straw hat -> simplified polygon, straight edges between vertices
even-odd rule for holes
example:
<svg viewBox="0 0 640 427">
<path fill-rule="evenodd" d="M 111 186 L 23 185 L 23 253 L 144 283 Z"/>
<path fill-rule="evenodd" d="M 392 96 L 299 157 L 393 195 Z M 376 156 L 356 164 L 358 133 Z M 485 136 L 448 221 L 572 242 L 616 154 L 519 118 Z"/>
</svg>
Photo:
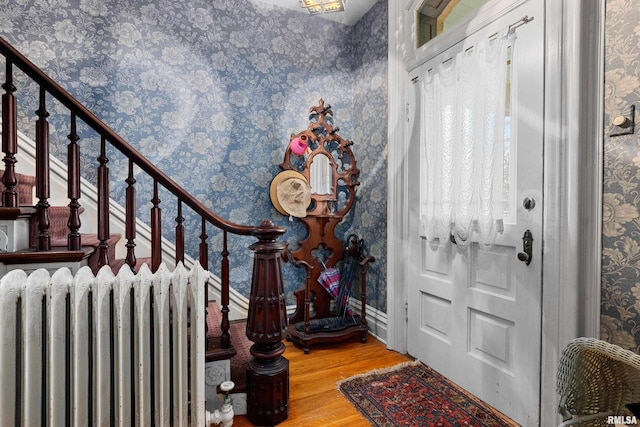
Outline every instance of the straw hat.
<svg viewBox="0 0 640 427">
<path fill-rule="evenodd" d="M 290 215 L 296 217 L 305 217 L 307 214 L 307 209 L 311 202 L 311 188 L 306 178 L 301 173 L 291 170 L 286 170 L 275 176 L 270 187 L 270 198 L 275 208 L 284 215 Z"/>
</svg>

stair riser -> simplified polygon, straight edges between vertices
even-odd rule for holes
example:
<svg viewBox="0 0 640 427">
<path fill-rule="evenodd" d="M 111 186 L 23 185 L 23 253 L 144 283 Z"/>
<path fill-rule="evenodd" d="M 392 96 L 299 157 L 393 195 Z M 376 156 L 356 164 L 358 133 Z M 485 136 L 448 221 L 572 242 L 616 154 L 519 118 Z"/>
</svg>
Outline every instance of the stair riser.
<svg viewBox="0 0 640 427">
<path fill-rule="evenodd" d="M 28 218 L 20 218 L 13 220 L 0 220 L 0 251 L 5 252 L 13 252 L 23 250 L 29 248 L 29 236 L 30 226 Z"/>
</svg>

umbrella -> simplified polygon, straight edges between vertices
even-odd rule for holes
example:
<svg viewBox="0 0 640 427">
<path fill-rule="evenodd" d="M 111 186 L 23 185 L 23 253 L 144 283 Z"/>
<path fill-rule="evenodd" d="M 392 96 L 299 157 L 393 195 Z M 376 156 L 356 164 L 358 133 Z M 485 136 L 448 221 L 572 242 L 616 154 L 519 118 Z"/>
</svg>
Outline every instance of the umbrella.
<svg viewBox="0 0 640 427">
<path fill-rule="evenodd" d="M 317 280 L 334 299 L 336 299 L 336 315 L 345 308 L 345 312 L 351 315 L 352 311 L 346 300 L 347 297 L 342 290 L 344 284 L 341 278 L 340 270 L 334 267 L 330 267 L 322 271 Z M 346 301 L 346 307 L 344 305 Z"/>
</svg>

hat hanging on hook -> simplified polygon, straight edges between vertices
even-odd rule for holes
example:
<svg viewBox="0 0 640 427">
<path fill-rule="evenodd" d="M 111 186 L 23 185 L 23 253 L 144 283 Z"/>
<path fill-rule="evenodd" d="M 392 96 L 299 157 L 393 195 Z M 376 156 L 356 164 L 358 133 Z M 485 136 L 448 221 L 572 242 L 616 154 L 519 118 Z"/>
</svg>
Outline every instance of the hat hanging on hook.
<svg viewBox="0 0 640 427">
<path fill-rule="evenodd" d="M 270 188 L 270 198 L 275 208 L 282 214 L 300 218 L 307 216 L 307 209 L 311 202 L 311 188 L 306 177 L 297 171 L 289 170 L 281 172 L 273 178 Z"/>
</svg>

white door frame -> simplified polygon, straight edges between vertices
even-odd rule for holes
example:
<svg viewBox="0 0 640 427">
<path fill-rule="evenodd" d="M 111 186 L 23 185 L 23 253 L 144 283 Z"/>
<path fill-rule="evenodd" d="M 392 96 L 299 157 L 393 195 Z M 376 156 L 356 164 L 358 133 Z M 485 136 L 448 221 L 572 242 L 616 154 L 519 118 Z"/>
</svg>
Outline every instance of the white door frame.
<svg viewBox="0 0 640 427">
<path fill-rule="evenodd" d="M 543 281 L 541 363 L 541 425 L 554 425 L 559 419 L 556 412 L 558 400 L 555 388 L 557 366 L 560 354 L 569 339 L 579 336 L 599 337 L 601 269 L 601 236 L 604 56 L 604 18 L 605 0 L 545 0 L 545 100 L 544 163 L 543 266 Z M 411 120 L 408 102 L 409 75 L 405 67 L 405 54 L 414 49 L 405 38 L 405 31 L 415 25 L 407 13 L 414 0 L 389 1 L 389 40 L 388 207 L 387 232 L 388 236 L 387 301 L 387 347 L 400 352 L 407 352 L 407 280 L 406 267 L 408 234 L 407 159 L 409 137 L 407 123 Z"/>
</svg>

